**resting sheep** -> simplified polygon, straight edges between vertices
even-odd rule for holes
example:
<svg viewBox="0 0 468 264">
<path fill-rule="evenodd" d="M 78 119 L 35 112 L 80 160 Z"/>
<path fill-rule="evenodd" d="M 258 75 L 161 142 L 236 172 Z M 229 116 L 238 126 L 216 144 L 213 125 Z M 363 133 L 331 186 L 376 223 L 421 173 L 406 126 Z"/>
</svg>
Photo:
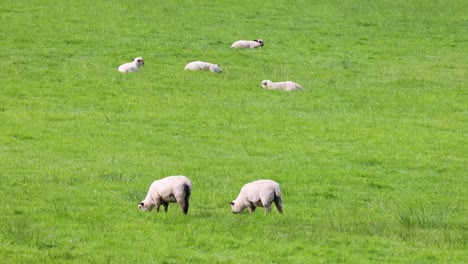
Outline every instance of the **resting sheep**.
<svg viewBox="0 0 468 264">
<path fill-rule="evenodd" d="M 138 209 L 145 211 L 151 211 L 155 206 L 158 213 L 161 203 L 164 207 L 166 213 L 168 208 L 169 203 L 175 203 L 177 202 L 180 206 L 184 214 L 188 214 L 189 204 L 189 199 L 191 194 L 192 188 L 192 183 L 187 177 L 183 176 L 171 176 L 155 181 L 151 185 L 149 189 L 146 197 L 143 201 L 138 204 Z"/>
<path fill-rule="evenodd" d="M 273 82 L 269 80 L 263 80 L 262 83 L 262 88 L 266 89 L 277 90 L 292 91 L 302 89 L 304 88 L 300 85 L 296 83 L 291 81 L 277 82 Z"/>
<path fill-rule="evenodd" d="M 138 57 L 134 59 L 133 62 L 126 63 L 119 66 L 118 71 L 121 72 L 125 73 L 126 72 L 138 72 L 140 67 L 145 64 L 142 57 Z"/>
<path fill-rule="evenodd" d="M 254 48 L 263 47 L 264 45 L 264 43 L 262 39 L 259 39 L 251 41 L 249 40 L 241 40 L 234 42 L 231 46 L 231 48 Z"/>
<path fill-rule="evenodd" d="M 218 64 L 214 64 L 207 62 L 199 61 L 195 61 L 187 64 L 184 69 L 186 70 L 190 70 L 209 71 L 214 73 L 218 73 L 222 71 L 219 65 Z"/>
<path fill-rule="evenodd" d="M 279 184 L 274 181 L 270 180 L 259 180 L 246 184 L 242 187 L 240 193 L 236 199 L 230 203 L 233 213 L 238 213 L 242 212 L 247 207 L 251 213 L 255 211 L 256 206 L 264 207 L 265 212 L 270 212 L 272 202 L 274 202 L 279 212 L 282 213 L 282 196 Z"/>
</svg>

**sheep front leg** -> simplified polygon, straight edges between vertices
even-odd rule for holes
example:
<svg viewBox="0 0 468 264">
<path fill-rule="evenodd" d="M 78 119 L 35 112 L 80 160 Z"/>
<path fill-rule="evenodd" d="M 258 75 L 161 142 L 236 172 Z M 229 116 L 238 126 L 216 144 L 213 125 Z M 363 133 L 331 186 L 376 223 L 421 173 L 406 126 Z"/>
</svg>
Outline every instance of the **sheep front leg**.
<svg viewBox="0 0 468 264">
<path fill-rule="evenodd" d="M 167 202 L 163 202 L 164 210 L 166 213 L 168 211 L 168 207 L 169 203 Z"/>
<path fill-rule="evenodd" d="M 253 203 L 249 203 L 248 206 L 250 213 L 251 213 L 255 212 L 256 208 L 256 207 Z"/>
<path fill-rule="evenodd" d="M 161 202 L 161 200 L 159 199 L 154 199 L 155 206 L 157 214 L 158 213 L 159 213 Z"/>
</svg>

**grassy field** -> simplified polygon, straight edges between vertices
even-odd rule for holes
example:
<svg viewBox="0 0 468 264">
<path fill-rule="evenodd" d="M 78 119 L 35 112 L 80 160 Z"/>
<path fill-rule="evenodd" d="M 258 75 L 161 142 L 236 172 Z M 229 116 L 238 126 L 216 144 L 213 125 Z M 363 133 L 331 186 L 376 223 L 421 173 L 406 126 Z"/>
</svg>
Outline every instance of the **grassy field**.
<svg viewBox="0 0 468 264">
<path fill-rule="evenodd" d="M 0 211 L 0 258 L 3 263 L 411 263 L 468 263 L 468 89 L 468 4 L 465 0 L 365 1 L 309 0 L 167 1 L 3 0 L 0 4 Z M 189 215 L 183 216 L 176 204 L 170 204 L 168 213 L 140 212 L 137 208 L 152 181 L 170 175 L 187 175 L 194 184 Z M 264 214 L 260 207 L 255 213 L 232 214 L 228 203 L 235 198 L 243 184 L 264 177 L 280 182 L 284 197 L 284 213 Z M 264 91 L 260 85 L 264 78 L 276 81 L 292 80 L 305 86 L 304 92 Z M 221 64 L 222 74 L 183 71 L 186 62 L 203 60 Z M 236 50 L 229 47 L 234 40 L 263 38 L 266 47 L 253 50 Z M 116 67 L 138 56 L 145 58 L 145 64 L 137 74 L 120 74 Z"/>
</svg>

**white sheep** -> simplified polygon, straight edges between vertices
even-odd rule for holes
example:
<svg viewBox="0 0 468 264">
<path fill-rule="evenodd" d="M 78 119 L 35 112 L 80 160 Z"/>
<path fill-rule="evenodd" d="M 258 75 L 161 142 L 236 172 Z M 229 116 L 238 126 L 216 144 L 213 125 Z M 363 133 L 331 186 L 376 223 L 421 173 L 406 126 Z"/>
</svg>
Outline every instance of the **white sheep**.
<svg viewBox="0 0 468 264">
<path fill-rule="evenodd" d="M 296 90 L 303 89 L 303 87 L 297 83 L 291 81 L 277 82 L 273 82 L 269 80 L 263 80 L 262 83 L 262 88 L 266 89 L 277 90 L 292 91 Z"/>
<path fill-rule="evenodd" d="M 175 203 L 177 202 L 180 206 L 184 214 L 188 214 L 189 204 L 189 199 L 191 194 L 192 188 L 192 183 L 187 177 L 183 176 L 171 176 L 155 181 L 151 184 L 146 197 L 143 201 L 138 204 L 138 209 L 145 211 L 151 211 L 155 206 L 158 213 L 161 203 L 164 207 L 164 209 L 167 213 L 169 203 Z"/>
<path fill-rule="evenodd" d="M 145 64 L 142 57 L 138 57 L 134 59 L 133 62 L 126 63 L 119 66 L 118 69 L 119 72 L 138 72 L 140 67 Z"/>
<path fill-rule="evenodd" d="M 238 213 L 242 212 L 247 207 L 251 213 L 255 211 L 256 206 L 264 207 L 265 212 L 270 212 L 272 202 L 274 202 L 279 212 L 282 213 L 282 196 L 279 184 L 277 182 L 270 180 L 259 180 L 246 184 L 242 187 L 238 196 L 235 200 L 230 203 L 233 213 Z"/>
<path fill-rule="evenodd" d="M 264 45 L 264 43 L 262 39 L 257 39 L 257 40 L 250 41 L 252 40 L 241 40 L 234 42 L 231 46 L 231 48 L 254 48 L 263 47 Z"/>
<path fill-rule="evenodd" d="M 222 71 L 220 67 L 220 65 L 202 61 L 195 61 L 187 64 L 184 69 L 187 70 L 192 70 L 197 71 L 195 70 L 204 71 L 209 71 L 214 73 L 218 73 Z"/>
</svg>

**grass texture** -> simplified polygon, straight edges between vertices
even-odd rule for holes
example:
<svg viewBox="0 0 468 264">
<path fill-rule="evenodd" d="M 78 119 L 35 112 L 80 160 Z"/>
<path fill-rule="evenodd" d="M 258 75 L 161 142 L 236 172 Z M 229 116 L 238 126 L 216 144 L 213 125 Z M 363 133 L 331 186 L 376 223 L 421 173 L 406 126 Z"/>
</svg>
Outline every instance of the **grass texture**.
<svg viewBox="0 0 468 264">
<path fill-rule="evenodd" d="M 0 257 L 3 263 L 410 263 L 466 263 L 468 240 L 467 114 L 468 4 L 461 0 L 370 1 L 362 0 L 313 0 L 163 1 L 5 0 L 0 3 L 0 147 Z M 144 213 L 136 209 L 152 181 L 170 175 L 186 175 L 194 182 L 189 214 L 184 217 L 174 203 L 167 213 Z M 284 197 L 284 213 L 232 214 L 228 203 L 236 197 L 243 184 L 264 177 L 280 182 Z M 296 81 L 306 89 L 291 93 L 260 89 L 263 79 Z M 185 64 L 198 59 L 222 65 L 222 74 L 183 71 Z M 116 67 L 141 55 L 146 61 L 138 74 L 120 74 Z M 253 50 L 230 49 L 234 40 L 263 38 L 266 47 Z"/>
</svg>

